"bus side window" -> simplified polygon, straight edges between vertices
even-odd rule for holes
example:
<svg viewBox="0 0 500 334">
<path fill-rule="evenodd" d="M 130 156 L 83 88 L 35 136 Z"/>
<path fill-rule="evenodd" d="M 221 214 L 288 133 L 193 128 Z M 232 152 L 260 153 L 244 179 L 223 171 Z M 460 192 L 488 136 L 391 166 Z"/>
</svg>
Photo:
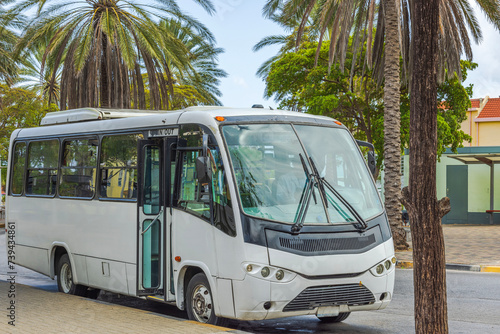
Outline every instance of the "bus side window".
<svg viewBox="0 0 500 334">
<path fill-rule="evenodd" d="M 28 147 L 28 179 L 26 193 L 29 195 L 37 195 L 46 196 L 55 195 L 56 189 L 59 152 L 59 140 L 48 140 L 46 141 L 41 141 L 31 142 Z"/>
<path fill-rule="evenodd" d="M 13 152 L 12 178 L 11 183 L 11 193 L 14 195 L 20 195 L 23 193 L 24 183 L 25 168 L 26 152 L 26 142 L 19 142 L 15 144 Z"/>
<path fill-rule="evenodd" d="M 208 220 L 210 219 L 210 208 L 208 195 L 209 193 L 209 184 L 199 184 L 196 169 L 196 160 L 199 155 L 199 151 L 186 151 L 181 153 L 181 158 L 180 160 L 182 164 L 181 169 L 179 192 L 178 207 L 179 207 L 194 215 L 202 217 Z"/>
<path fill-rule="evenodd" d="M 126 135 L 116 135 L 103 137 L 101 145 L 100 170 L 100 198 L 119 199 L 137 199 L 137 144 L 138 140 L 143 138 L 142 134 L 128 134 Z"/>
<path fill-rule="evenodd" d="M 63 143 L 63 159 L 61 165 L 61 176 L 59 186 L 59 195 L 65 197 L 93 198 L 95 191 L 95 185 L 97 162 L 97 153 L 98 143 L 96 138 L 94 139 L 68 140 Z"/>
</svg>

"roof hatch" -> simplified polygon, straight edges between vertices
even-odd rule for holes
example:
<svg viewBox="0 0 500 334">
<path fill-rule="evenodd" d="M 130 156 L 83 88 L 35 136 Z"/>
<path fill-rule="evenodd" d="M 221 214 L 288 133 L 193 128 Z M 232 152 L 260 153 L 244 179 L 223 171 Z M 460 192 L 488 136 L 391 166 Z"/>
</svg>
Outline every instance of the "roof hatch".
<svg viewBox="0 0 500 334">
<path fill-rule="evenodd" d="M 145 116 L 163 113 L 167 111 L 144 110 L 124 109 L 109 110 L 111 109 L 87 108 L 82 108 L 76 109 L 48 113 L 41 121 L 40 126 L 70 123 L 90 121 L 123 118 Z"/>
</svg>

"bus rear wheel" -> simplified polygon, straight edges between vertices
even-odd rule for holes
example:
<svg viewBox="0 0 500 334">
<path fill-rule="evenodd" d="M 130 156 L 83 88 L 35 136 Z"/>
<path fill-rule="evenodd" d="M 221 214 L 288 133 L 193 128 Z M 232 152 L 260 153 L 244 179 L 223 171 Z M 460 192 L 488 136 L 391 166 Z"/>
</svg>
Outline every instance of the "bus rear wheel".
<svg viewBox="0 0 500 334">
<path fill-rule="evenodd" d="M 326 323 L 336 323 L 341 322 L 348 318 L 348 316 L 352 313 L 350 312 L 346 312 L 344 313 L 340 313 L 336 316 L 331 316 L 319 317 L 318 315 L 318 319 Z"/>
<path fill-rule="evenodd" d="M 85 296 L 87 291 L 87 287 L 82 285 L 74 284 L 72 270 L 68 255 L 64 253 L 61 257 L 58 262 L 57 271 L 57 278 L 58 290 L 63 293 L 81 296 Z"/>
<path fill-rule="evenodd" d="M 225 326 L 227 323 L 227 319 L 222 318 L 215 315 L 213 300 L 213 296 L 206 276 L 202 273 L 198 273 L 192 277 L 187 286 L 186 295 L 186 306 L 188 317 L 191 320 L 219 326 Z"/>
</svg>

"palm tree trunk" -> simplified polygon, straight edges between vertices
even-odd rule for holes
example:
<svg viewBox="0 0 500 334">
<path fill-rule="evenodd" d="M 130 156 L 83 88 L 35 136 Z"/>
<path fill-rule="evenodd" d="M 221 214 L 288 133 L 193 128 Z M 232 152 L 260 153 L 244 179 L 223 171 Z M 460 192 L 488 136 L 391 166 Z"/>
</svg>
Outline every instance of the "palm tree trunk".
<svg viewBox="0 0 500 334">
<path fill-rule="evenodd" d="M 385 20 L 385 54 L 384 75 L 385 79 L 384 96 L 384 168 L 385 172 L 384 183 L 385 205 L 393 236 L 394 242 L 396 249 L 407 249 L 408 245 L 405 239 L 405 234 L 401 222 L 401 206 L 400 202 L 401 190 L 401 180 L 400 167 L 401 153 L 400 130 L 400 66 L 399 23 L 399 0 L 384 0 Z"/>
<path fill-rule="evenodd" d="M 415 320 L 416 333 L 448 333 L 444 239 L 440 220 L 449 210 L 449 198 L 437 201 L 436 184 L 436 169 L 437 121 L 436 114 L 438 47 L 439 9 L 439 0 L 414 0 L 411 4 L 412 48 L 410 118 L 410 163 L 409 186 L 403 190 L 403 201 L 407 207 L 410 216 L 413 247 L 414 270 Z"/>
<path fill-rule="evenodd" d="M 107 108 L 110 106 L 109 95 L 108 69 L 108 60 L 107 62 L 108 57 L 107 53 L 108 51 L 107 40 L 107 36 L 103 34 L 102 39 L 102 56 L 100 66 L 100 72 L 99 76 L 100 82 L 100 92 L 101 108 Z"/>
</svg>

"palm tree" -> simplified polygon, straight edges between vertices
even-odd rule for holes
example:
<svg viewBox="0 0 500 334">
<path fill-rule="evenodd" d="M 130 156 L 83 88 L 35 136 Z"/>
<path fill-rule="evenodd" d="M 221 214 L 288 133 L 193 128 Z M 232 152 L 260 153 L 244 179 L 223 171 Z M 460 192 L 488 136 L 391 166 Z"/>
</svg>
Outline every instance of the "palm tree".
<svg viewBox="0 0 500 334">
<path fill-rule="evenodd" d="M 446 39 L 441 37 L 443 22 L 452 19 L 447 16 L 447 10 L 456 6 L 469 6 L 467 1 L 413 0 L 411 10 L 411 61 L 410 144 L 410 171 L 409 186 L 403 190 L 403 200 L 410 216 L 412 233 L 414 253 L 415 326 L 417 334 L 430 333 L 448 333 L 446 295 L 446 279 L 444 245 L 444 238 L 440 219 L 451 210 L 448 197 L 437 201 L 436 188 L 436 157 L 437 127 L 435 98 L 437 94 L 437 85 L 440 78 L 439 67 L 448 62 L 453 62 L 456 55 L 442 54 L 447 48 L 442 45 Z M 476 1 L 480 7 L 496 28 L 500 31 L 500 0 Z M 450 35 L 466 35 L 466 31 L 456 30 L 450 32 Z M 475 38 L 480 38 L 480 32 L 478 27 Z"/>
<path fill-rule="evenodd" d="M 42 67 L 42 61 L 45 50 L 43 49 L 38 49 L 33 52 L 20 59 L 19 77 L 16 83 L 17 86 L 36 92 L 38 96 L 42 97 L 47 105 L 59 103 L 60 95 L 60 87 L 59 83 L 61 78 L 61 70 L 60 68 L 54 76 L 52 72 L 53 67 L 51 65 Z"/>
<path fill-rule="evenodd" d="M 62 69 L 58 68 L 54 76 L 54 69 L 53 58 L 47 58 L 44 67 L 42 64 L 47 46 L 55 35 L 55 31 L 49 31 L 36 43 L 32 44 L 31 49 L 25 51 L 22 56 L 17 61 L 19 65 L 19 75 L 16 82 L 16 86 L 22 87 L 29 90 L 36 92 L 38 96 L 42 97 L 48 107 L 53 103 L 58 105 L 60 97 L 60 82 Z"/>
<path fill-rule="evenodd" d="M 202 24 L 181 12 L 175 1 L 169 0 L 156 0 L 146 3 L 136 4 L 132 1 L 116 0 L 69 0 L 64 2 L 52 0 L 22 0 L 11 12 L 19 13 L 37 5 L 38 14 L 26 28 L 17 46 L 18 55 L 38 43 L 51 31 L 55 32 L 48 44 L 42 59 L 42 70 L 49 63 L 53 64 L 52 79 L 56 77 L 58 70 L 62 67 L 61 78 L 60 109 L 83 107 L 146 108 L 142 67 L 146 71 L 149 84 L 152 109 L 169 109 L 173 91 L 169 63 L 184 64 L 188 63 L 186 47 L 172 35 L 166 35 L 155 21 L 168 17 L 175 17 L 190 24 L 195 31 L 209 43 L 214 43 L 214 37 Z M 211 14 L 214 10 L 211 0 L 197 0 Z"/>
<path fill-rule="evenodd" d="M 174 36 L 184 47 L 188 56 L 187 63 L 183 64 L 172 62 L 168 62 L 169 68 L 173 79 L 177 85 L 192 89 L 199 96 L 198 103 L 206 105 L 223 105 L 218 98 L 222 95 L 218 87 L 221 79 L 228 75 L 225 71 L 217 67 L 218 60 L 218 56 L 225 51 L 221 48 L 216 48 L 213 44 L 208 42 L 201 36 L 196 31 L 190 24 L 185 24 L 176 19 L 168 19 L 160 21 L 160 27 L 164 32 L 163 36 Z"/>
<path fill-rule="evenodd" d="M 17 76 L 17 71 L 18 69 L 12 53 L 18 38 L 17 34 L 9 28 L 16 27 L 16 23 L 13 19 L 14 17 L 3 6 L 13 1 L 7 0 L 0 0 L 0 80 L 10 85 L 12 84 Z"/>
</svg>

